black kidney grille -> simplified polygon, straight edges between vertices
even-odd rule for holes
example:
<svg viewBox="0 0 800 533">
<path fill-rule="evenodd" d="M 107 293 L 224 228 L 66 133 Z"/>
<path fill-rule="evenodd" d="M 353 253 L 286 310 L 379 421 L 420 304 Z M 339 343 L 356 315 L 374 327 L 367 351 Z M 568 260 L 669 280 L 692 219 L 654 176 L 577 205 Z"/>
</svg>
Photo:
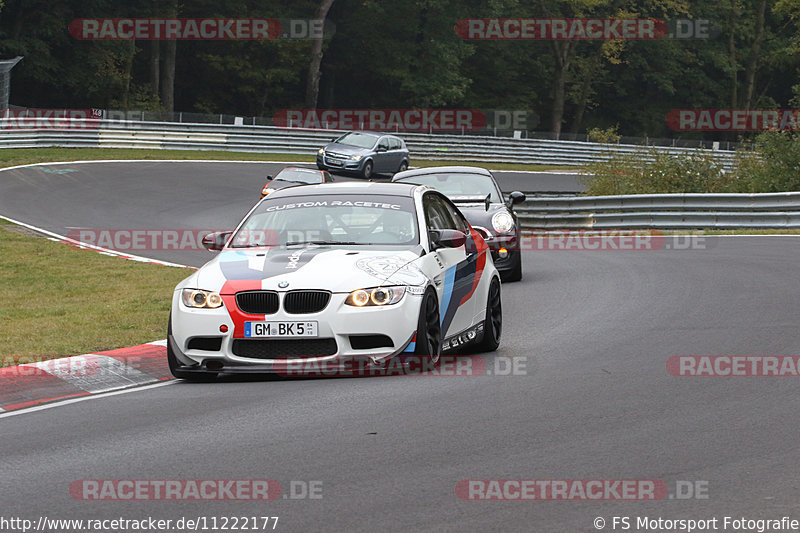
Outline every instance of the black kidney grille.
<svg viewBox="0 0 800 533">
<path fill-rule="evenodd" d="M 335 355 L 338 349 L 335 338 L 323 338 L 321 339 L 277 339 L 273 340 L 251 339 L 237 339 L 233 341 L 232 351 L 234 355 L 242 357 L 262 359 L 299 359 Z"/>
<path fill-rule="evenodd" d="M 279 306 L 277 293 L 272 291 L 249 291 L 236 293 L 236 299 L 239 309 L 245 313 L 262 315 L 275 314 L 278 310 Z"/>
<path fill-rule="evenodd" d="M 289 291 L 284 297 L 283 307 L 286 312 L 292 314 L 296 314 L 315 313 L 323 310 L 329 303 L 331 296 L 331 292 L 323 291 L 302 290 L 300 291 Z"/>
</svg>

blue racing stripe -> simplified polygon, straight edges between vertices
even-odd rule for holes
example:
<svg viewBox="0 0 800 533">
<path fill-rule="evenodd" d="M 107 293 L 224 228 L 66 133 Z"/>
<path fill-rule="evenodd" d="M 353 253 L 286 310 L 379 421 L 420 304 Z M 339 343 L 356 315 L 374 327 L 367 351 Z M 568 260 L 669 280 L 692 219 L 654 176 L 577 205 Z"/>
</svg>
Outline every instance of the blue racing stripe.
<svg viewBox="0 0 800 533">
<path fill-rule="evenodd" d="M 440 324 L 441 326 L 444 322 L 450 303 L 454 286 L 456 271 L 457 267 L 453 266 L 445 272 L 445 279 L 442 300 L 440 307 Z"/>
</svg>

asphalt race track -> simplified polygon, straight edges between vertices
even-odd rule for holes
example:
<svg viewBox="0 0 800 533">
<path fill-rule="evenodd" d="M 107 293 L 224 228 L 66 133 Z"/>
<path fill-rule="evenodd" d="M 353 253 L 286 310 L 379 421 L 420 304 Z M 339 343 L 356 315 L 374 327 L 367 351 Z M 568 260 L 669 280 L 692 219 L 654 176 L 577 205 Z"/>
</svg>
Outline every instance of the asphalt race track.
<svg viewBox="0 0 800 533">
<path fill-rule="evenodd" d="M 524 255 L 525 279 L 503 287 L 504 329 L 500 350 L 480 357 L 492 375 L 306 379 L 225 379 L 213 384 L 174 383 L 0 418 L 0 490 L 3 516 L 66 518 L 160 518 L 244 516 L 280 516 L 277 531 L 506 531 L 567 532 L 596 531 L 594 519 L 602 517 L 611 531 L 613 517 L 695 519 L 725 518 L 800 518 L 796 465 L 798 455 L 798 377 L 674 377 L 667 372 L 667 359 L 677 355 L 800 355 L 798 328 L 800 241 L 794 237 L 738 237 L 695 240 L 691 249 L 530 251 Z M 181 165 L 166 179 L 162 163 L 140 165 L 93 165 L 79 178 L 71 173 L 0 173 L 0 214 L 53 230 L 69 227 L 223 227 L 236 221 L 257 198 L 264 166 Z M 276 479 L 286 488 L 321 481 L 321 499 L 280 498 L 272 502 L 81 502 L 70 496 L 69 485 L 80 479 L 254 479 Z M 457 482 L 470 479 L 588 480 L 597 479 L 664 480 L 671 494 L 660 501 L 463 501 L 455 495 Z M 163 259 L 199 264 L 207 252 L 164 253 Z M 681 499 L 687 485 L 698 488 L 701 498 Z M 511 362 L 517 362 L 516 375 L 496 375 Z"/>
<path fill-rule="evenodd" d="M 275 175 L 286 163 L 184 162 L 100 162 L 84 164 L 63 164 L 17 168 L 0 172 L 0 215 L 66 236 L 84 229 L 95 230 L 91 244 L 102 244 L 103 230 L 164 230 L 181 232 L 185 230 L 230 230 L 259 199 L 266 175 Z M 503 190 L 554 191 L 574 192 L 580 190 L 574 174 L 498 172 L 497 177 Z M 204 264 L 211 256 L 205 249 L 191 250 L 160 249 L 143 251 L 126 247 L 104 246 L 138 255 L 196 266 Z M 336 180 L 358 179 L 335 175 Z"/>
</svg>

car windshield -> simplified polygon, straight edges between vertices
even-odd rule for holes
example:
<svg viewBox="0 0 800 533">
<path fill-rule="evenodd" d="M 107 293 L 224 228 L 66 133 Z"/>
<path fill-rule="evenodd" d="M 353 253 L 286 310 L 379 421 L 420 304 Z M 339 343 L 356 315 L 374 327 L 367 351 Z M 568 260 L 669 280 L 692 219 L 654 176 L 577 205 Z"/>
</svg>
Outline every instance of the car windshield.
<svg viewBox="0 0 800 533">
<path fill-rule="evenodd" d="M 318 171 L 301 169 L 282 169 L 273 179 L 279 180 L 296 182 L 300 182 L 308 184 L 317 184 L 323 182 L 322 173 Z"/>
<path fill-rule="evenodd" d="M 491 203 L 502 203 L 502 198 L 493 181 L 489 176 L 471 173 L 438 173 L 410 176 L 406 179 L 401 179 L 397 181 L 429 186 L 438 190 L 454 201 L 468 197 L 475 197 L 480 196 L 484 198 L 491 194 Z"/>
<path fill-rule="evenodd" d="M 378 136 L 366 133 L 350 132 L 336 139 L 335 143 L 348 145 L 363 148 L 372 148 L 378 138 Z"/>
<path fill-rule="evenodd" d="M 337 245 L 414 245 L 419 243 L 419 239 L 414 204 L 412 198 L 396 196 L 335 195 L 309 195 L 265 200 L 254 210 L 233 237 L 231 248 L 242 248 L 264 246 L 290 246 L 306 244 Z"/>
</svg>

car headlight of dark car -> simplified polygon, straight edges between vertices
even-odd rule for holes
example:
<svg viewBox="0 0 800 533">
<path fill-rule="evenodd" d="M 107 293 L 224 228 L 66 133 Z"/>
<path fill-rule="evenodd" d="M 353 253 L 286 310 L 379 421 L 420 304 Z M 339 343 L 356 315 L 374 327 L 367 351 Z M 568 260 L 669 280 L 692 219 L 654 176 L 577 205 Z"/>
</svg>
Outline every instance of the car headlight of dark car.
<svg viewBox="0 0 800 533">
<path fill-rule="evenodd" d="M 501 210 L 494 214 L 491 221 L 493 229 L 499 234 L 509 233 L 513 231 L 515 227 L 514 220 L 510 213 L 504 210 Z"/>
</svg>

